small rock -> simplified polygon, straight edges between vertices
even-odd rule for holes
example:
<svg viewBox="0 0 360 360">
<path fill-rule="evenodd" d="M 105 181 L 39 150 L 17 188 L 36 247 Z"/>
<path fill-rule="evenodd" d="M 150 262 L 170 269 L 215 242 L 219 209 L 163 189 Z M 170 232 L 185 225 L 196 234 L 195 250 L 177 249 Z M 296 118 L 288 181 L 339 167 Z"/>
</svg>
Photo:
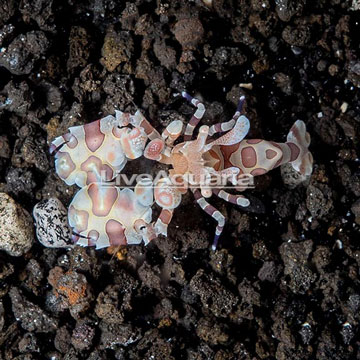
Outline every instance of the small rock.
<svg viewBox="0 0 360 360">
<path fill-rule="evenodd" d="M 238 290 L 241 297 L 241 302 L 238 304 L 237 309 L 231 316 L 234 321 L 242 322 L 242 319 L 246 319 L 250 320 L 254 319 L 254 313 L 255 307 L 260 307 L 261 303 L 260 298 L 259 287 L 257 283 L 252 283 L 245 277 L 238 286 Z"/>
<path fill-rule="evenodd" d="M 50 332 L 55 330 L 57 326 L 57 322 L 52 318 L 47 315 L 40 307 L 27 300 L 20 291 L 20 290 L 14 287 L 10 289 L 9 295 L 11 299 L 12 305 L 12 310 L 17 321 L 21 323 L 22 328 L 28 331 L 45 332 Z"/>
<path fill-rule="evenodd" d="M 260 240 L 258 241 L 252 245 L 253 249 L 252 254 L 255 259 L 258 259 L 267 262 L 273 259 L 274 257 L 273 253 L 268 249 L 268 247 L 263 240 Z"/>
<path fill-rule="evenodd" d="M 265 261 L 258 273 L 258 278 L 262 281 L 267 281 L 275 283 L 277 280 L 280 274 L 281 274 L 282 268 L 281 266 L 277 266 L 274 261 Z"/>
<path fill-rule="evenodd" d="M 164 40 L 156 39 L 153 47 L 154 51 L 154 53 L 159 60 L 161 64 L 167 68 L 168 70 L 173 69 L 176 65 L 176 51 L 171 47 L 166 45 L 165 41 Z"/>
<path fill-rule="evenodd" d="M 164 298 L 155 306 L 154 311 L 154 318 L 160 320 L 159 323 L 159 328 L 162 328 L 167 327 L 171 325 L 171 319 L 177 319 L 178 317 L 178 313 L 174 308 L 173 303 L 168 298 Z"/>
<path fill-rule="evenodd" d="M 350 62 L 350 70 L 356 74 L 356 75 L 360 75 L 360 62 L 357 62 L 354 61 Z"/>
<path fill-rule="evenodd" d="M 360 87 L 360 61 L 353 60 L 349 62 L 347 66 L 348 73 L 348 77 L 349 79 L 355 86 Z"/>
<path fill-rule="evenodd" d="M 338 145 L 342 136 L 341 132 L 338 127 L 336 121 L 334 110 L 328 107 L 321 107 L 321 112 L 314 114 L 311 120 L 314 125 L 313 128 L 322 141 L 329 145 L 333 146 Z"/>
<path fill-rule="evenodd" d="M 290 163 L 286 163 L 281 166 L 281 173 L 282 179 L 284 183 L 289 189 L 293 189 L 302 183 L 309 181 L 310 177 L 310 176 L 303 175 L 295 170 Z"/>
<path fill-rule="evenodd" d="M 311 325 L 307 323 L 304 323 L 302 326 L 300 331 L 299 332 L 299 333 L 301 336 L 303 343 L 307 345 L 309 344 L 314 335 Z"/>
<path fill-rule="evenodd" d="M 237 303 L 238 303 L 239 299 L 224 286 L 222 285 L 220 280 L 216 278 L 211 274 L 209 275 L 205 273 L 203 269 L 199 269 L 195 275 L 190 282 L 190 287 L 191 291 L 199 296 L 202 304 L 205 309 L 209 309 L 216 317 L 225 317 L 229 315 Z"/>
<path fill-rule="evenodd" d="M 312 284 L 316 279 L 316 274 L 313 272 L 308 264 L 308 258 L 312 250 L 313 245 L 313 241 L 309 240 L 298 243 L 290 242 L 283 243 L 279 248 L 280 254 L 285 266 L 284 270 L 284 274 L 290 277 L 289 288 L 296 294 L 304 294 L 308 291 Z"/>
<path fill-rule="evenodd" d="M 349 186 L 350 190 L 354 193 L 356 197 L 360 197 L 360 174 L 359 174 L 355 172 L 350 178 L 349 181 Z"/>
<path fill-rule="evenodd" d="M 58 262 L 59 266 L 65 267 L 81 273 L 87 273 L 96 279 L 99 277 L 102 263 L 99 257 L 94 248 L 88 248 L 80 246 L 74 246 L 65 254 L 61 257 L 58 258 Z"/>
<path fill-rule="evenodd" d="M 174 32 L 176 40 L 181 44 L 184 50 L 195 49 L 198 44 L 203 40 L 204 33 L 204 29 L 200 20 L 194 17 L 194 18 L 183 19 L 179 21 L 175 24 Z"/>
<path fill-rule="evenodd" d="M 3 96 L 7 98 L 0 104 L 0 109 L 4 109 L 10 112 L 13 112 L 19 116 L 23 116 L 27 115 L 30 108 L 34 100 L 33 96 L 33 92 L 26 81 L 18 82 L 11 80 L 6 85 L 2 91 Z"/>
<path fill-rule="evenodd" d="M 14 265 L 10 263 L 6 260 L 6 258 L 5 254 L 1 254 L 0 261 L 0 281 L 4 286 L 5 284 L 5 280 L 14 273 Z M 3 293 L 2 294 L 3 290 L 2 288 L 0 291 L 0 298 L 2 297 Z"/>
<path fill-rule="evenodd" d="M 359 11 L 360 9 L 360 4 L 359 0 L 352 0 L 352 7 L 351 5 L 350 10 L 355 11 Z"/>
<path fill-rule="evenodd" d="M 37 339 L 33 333 L 29 332 L 30 333 L 27 333 L 23 336 L 18 345 L 19 351 L 22 353 L 38 352 L 40 351 L 39 348 L 37 341 Z"/>
<path fill-rule="evenodd" d="M 137 6 L 135 3 L 127 2 L 125 8 L 122 13 L 120 21 L 124 30 L 134 30 L 137 20 L 138 22 L 139 16 L 139 11 Z"/>
<path fill-rule="evenodd" d="M 29 137 L 25 139 L 25 140 L 21 148 L 21 153 L 23 158 L 26 163 L 35 165 L 39 170 L 43 172 L 47 172 L 49 165 L 45 150 L 45 143 L 44 139 L 38 139 Z"/>
<path fill-rule="evenodd" d="M 5 251 L 12 256 L 20 256 L 27 252 L 31 247 L 34 241 L 33 224 L 30 214 L 14 201 L 10 196 L 5 193 L 0 193 L 0 227 L 1 231 L 0 236 L 0 249 Z"/>
<path fill-rule="evenodd" d="M 239 66 L 245 63 L 247 59 L 246 55 L 243 54 L 238 48 L 221 46 L 215 50 L 214 54 L 211 58 L 211 65 L 216 66 Z"/>
<path fill-rule="evenodd" d="M 350 295 L 348 300 L 347 305 L 351 312 L 355 313 L 354 314 L 359 312 L 360 308 L 360 295 L 358 294 L 353 294 L 351 295 Z"/>
<path fill-rule="evenodd" d="M 355 335 L 355 332 L 352 325 L 350 323 L 346 322 L 347 323 L 344 323 L 340 333 L 342 335 L 344 343 L 348 345 L 351 341 Z"/>
<path fill-rule="evenodd" d="M 30 125 L 23 125 L 18 132 L 18 137 L 15 142 L 14 146 L 11 160 L 13 166 L 18 167 L 30 167 L 33 165 L 38 169 L 44 173 L 48 173 L 49 165 L 49 161 L 47 156 L 48 150 L 48 146 L 45 139 L 37 134 L 34 126 Z"/>
<path fill-rule="evenodd" d="M 274 82 L 275 81 L 277 87 L 278 87 L 287 95 L 291 95 L 292 91 L 293 93 L 292 78 L 288 75 L 287 74 L 280 72 L 278 72 L 273 75 Z"/>
<path fill-rule="evenodd" d="M 226 271 L 232 266 L 233 262 L 233 255 L 229 254 L 227 250 L 225 249 L 220 249 L 222 250 L 215 251 L 210 253 L 210 257 L 211 259 L 209 263 L 213 270 L 218 273 L 222 275 L 226 274 Z"/>
<path fill-rule="evenodd" d="M 304 7 L 305 0 L 300 1 L 296 0 L 275 0 L 277 14 L 282 21 L 287 22 L 288 22 L 296 13 L 299 17 Z"/>
<path fill-rule="evenodd" d="M 63 327 L 58 328 L 56 332 L 56 335 L 54 341 L 54 345 L 57 350 L 64 354 L 68 351 L 71 345 L 71 336 L 66 326 L 61 326 Z"/>
<path fill-rule="evenodd" d="M 121 286 L 117 285 L 109 285 L 104 291 L 100 293 L 97 299 L 97 303 L 95 308 L 95 312 L 98 317 L 105 320 L 107 322 L 116 324 L 124 322 L 124 300 L 122 295 Z"/>
<path fill-rule="evenodd" d="M 88 355 L 88 360 L 107 360 L 108 358 L 108 353 L 106 350 L 102 350 L 96 349 Z M 114 354 L 118 354 L 122 350 L 124 349 L 119 348 L 117 352 Z M 115 355 L 115 359 L 124 359 L 122 358 L 116 357 L 116 355 Z M 67 358 L 64 358 L 64 360 L 67 360 Z"/>
<path fill-rule="evenodd" d="M 1 1 L 0 6 L 0 26 L 1 26 L 7 22 L 14 14 L 17 8 L 17 2 L 13 1 Z"/>
<path fill-rule="evenodd" d="M 90 321 L 83 320 L 79 320 L 72 334 L 71 342 L 75 349 L 80 350 L 85 350 L 89 349 L 92 345 L 92 342 L 95 334 L 95 330 L 93 325 L 92 325 Z"/>
<path fill-rule="evenodd" d="M 358 122 L 353 116 L 346 114 L 343 113 L 335 119 L 337 124 L 341 127 L 344 133 L 344 135 L 353 141 L 358 138 L 359 128 Z"/>
<path fill-rule="evenodd" d="M 46 109 L 51 113 L 57 113 L 60 108 L 62 104 L 63 98 L 62 94 L 59 88 L 56 86 L 44 80 L 41 84 L 41 89 L 44 94 L 46 98 Z"/>
<path fill-rule="evenodd" d="M 27 25 L 32 24 L 32 21 L 35 21 L 41 30 L 48 31 L 54 31 L 56 27 L 54 23 L 54 11 L 56 8 L 53 4 L 53 0 L 22 0 L 19 7 L 24 21 Z"/>
<path fill-rule="evenodd" d="M 70 73 L 75 69 L 79 67 L 84 67 L 87 65 L 89 56 L 90 56 L 90 51 L 92 47 L 91 40 L 85 28 L 78 26 L 73 26 L 71 29 L 69 39 L 69 57 L 67 63 L 67 68 Z"/>
<path fill-rule="evenodd" d="M 9 144 L 8 139 L 5 135 L 1 135 L 3 136 L 0 136 L 0 157 L 8 159 L 10 157 L 11 153 L 10 147 Z"/>
<path fill-rule="evenodd" d="M 178 231 L 173 235 L 169 232 L 169 241 L 175 241 L 175 238 L 181 241 L 182 245 L 182 251 L 188 251 L 191 249 L 207 249 L 209 246 L 209 241 L 207 232 L 203 230 L 194 229 L 191 231 L 186 231 L 182 229 L 178 229 Z"/>
<path fill-rule="evenodd" d="M 16 197 L 20 196 L 25 197 L 23 196 L 31 197 L 35 195 L 33 191 L 36 186 L 36 183 L 32 172 L 25 168 L 10 168 L 6 176 L 7 190 L 9 193 L 13 193 Z"/>
<path fill-rule="evenodd" d="M 271 36 L 268 40 L 269 48 L 272 52 L 277 53 L 279 49 L 280 42 L 278 38 L 274 36 Z"/>
<path fill-rule="evenodd" d="M 103 91 L 107 94 L 105 103 L 102 108 L 105 113 L 114 114 L 115 110 L 124 108 L 130 104 L 134 100 L 135 88 L 134 83 L 130 76 L 115 74 L 117 73 L 113 73 L 108 75 L 105 79 L 102 86 Z"/>
<path fill-rule="evenodd" d="M 1 332 L 4 326 L 5 321 L 4 316 L 4 307 L 2 301 L 0 301 L 0 330 Z"/>
<path fill-rule="evenodd" d="M 25 34 L 21 34 L 12 41 L 11 44 L 0 53 L 0 66 L 3 66 L 14 75 L 21 75 L 30 74 L 34 67 L 36 61 L 40 59 L 42 55 L 46 52 L 50 44 L 44 32 L 40 31 L 31 31 Z"/>
<path fill-rule="evenodd" d="M 317 66 L 317 70 L 321 72 L 326 70 L 327 66 L 327 62 L 323 59 L 322 59 L 318 62 Z"/>
<path fill-rule="evenodd" d="M 158 290 L 161 291 L 162 282 L 161 279 L 161 272 L 158 266 L 153 266 L 149 264 L 149 263 L 145 261 L 140 267 L 138 270 L 138 274 L 139 278 L 144 284 L 150 288 L 153 288 Z"/>
<path fill-rule="evenodd" d="M 173 346 L 169 340 L 161 335 L 158 329 L 154 328 L 146 331 L 142 338 L 136 345 L 136 349 L 138 352 L 138 354 L 143 354 L 142 358 L 144 359 L 175 360 L 175 357 L 171 355 L 173 352 Z M 138 358 L 138 356 L 134 356 L 134 355 L 128 358 Z M 208 356 L 207 359 L 211 359 Z"/>
<path fill-rule="evenodd" d="M 229 69 L 232 66 L 240 66 L 246 62 L 247 58 L 240 49 L 232 47 L 221 46 L 215 50 L 208 50 L 206 56 L 206 57 L 211 59 L 211 71 L 214 71 L 216 74 L 218 79 L 221 80 L 230 74 Z"/>
<path fill-rule="evenodd" d="M 306 205 L 308 209 L 313 217 L 318 219 L 325 218 L 329 212 L 333 209 L 333 205 L 332 192 L 331 188 L 325 184 L 316 184 L 316 186 L 310 185 L 307 189 L 307 194 Z"/>
<path fill-rule="evenodd" d="M 39 295 L 40 292 L 39 288 L 44 277 L 44 271 L 42 267 L 39 263 L 39 262 L 32 258 L 33 259 L 30 259 L 24 270 L 20 275 L 21 280 L 22 282 L 23 288 L 34 293 L 35 295 Z"/>
<path fill-rule="evenodd" d="M 57 360 L 63 360 L 63 358 L 61 354 L 59 352 L 55 351 L 51 351 L 45 354 L 46 359 Z"/>
<path fill-rule="evenodd" d="M 47 247 L 58 248 L 72 246 L 71 235 L 72 233 L 67 220 L 67 210 L 58 198 L 51 198 L 50 199 L 42 201 L 35 205 L 33 212 L 36 228 L 36 234 L 38 239 L 41 244 Z"/>
<path fill-rule="evenodd" d="M 127 346 L 139 340 L 141 336 L 139 329 L 135 328 L 135 330 L 131 325 L 119 324 L 110 324 L 104 321 L 101 321 L 99 326 L 101 330 L 100 348 L 107 349 L 113 349 L 118 346 L 116 345 Z"/>
<path fill-rule="evenodd" d="M 268 60 L 266 57 L 262 57 L 257 59 L 252 62 L 252 67 L 256 74 L 260 74 L 268 70 L 270 65 Z"/>
<path fill-rule="evenodd" d="M 81 313 L 85 312 L 89 308 L 93 298 L 92 291 L 86 279 L 85 275 L 72 271 L 64 272 L 62 268 L 58 267 L 55 267 L 49 271 L 48 282 L 53 286 L 53 294 L 58 301 L 57 304 L 57 310 L 69 309 L 73 318 L 78 319 Z"/>
<path fill-rule="evenodd" d="M 131 54 L 133 50 L 133 41 L 131 36 L 128 32 L 122 31 L 124 32 L 117 33 L 111 25 L 108 30 L 105 37 L 104 42 L 102 49 L 102 58 L 100 61 L 107 70 L 111 72 L 115 70 L 117 66 L 124 62 L 128 62 L 131 57 Z"/>
<path fill-rule="evenodd" d="M 9 42 L 14 38 L 15 34 L 14 35 L 15 27 L 15 26 L 11 24 L 5 24 L 0 30 L 0 45 L 1 47 L 3 43 Z M 0 18 L 0 22 L 1 24 L 1 20 Z"/>
<path fill-rule="evenodd" d="M 355 219 L 356 223 L 360 224 L 360 199 L 359 199 L 353 203 L 351 207 L 351 210 L 354 215 L 355 215 Z"/>
<path fill-rule="evenodd" d="M 331 260 L 331 251 L 328 247 L 320 245 L 317 248 L 314 252 L 312 261 L 315 265 L 319 273 L 323 273 L 324 272 L 324 268 L 330 264 Z"/>
<path fill-rule="evenodd" d="M 289 44 L 295 46 L 302 47 L 308 44 L 311 38 L 311 32 L 309 28 L 305 26 L 301 26 L 297 27 L 288 26 L 283 30 L 282 35 L 283 39 Z"/>
<path fill-rule="evenodd" d="M 230 337 L 224 332 L 223 325 L 218 323 L 212 319 L 205 318 L 201 318 L 198 323 L 196 329 L 196 333 L 199 338 L 208 343 L 212 345 L 217 345 L 227 343 Z"/>
<path fill-rule="evenodd" d="M 339 69 L 338 65 L 332 64 L 331 64 L 328 69 L 328 71 L 331 76 L 335 76 L 338 73 Z"/>
</svg>

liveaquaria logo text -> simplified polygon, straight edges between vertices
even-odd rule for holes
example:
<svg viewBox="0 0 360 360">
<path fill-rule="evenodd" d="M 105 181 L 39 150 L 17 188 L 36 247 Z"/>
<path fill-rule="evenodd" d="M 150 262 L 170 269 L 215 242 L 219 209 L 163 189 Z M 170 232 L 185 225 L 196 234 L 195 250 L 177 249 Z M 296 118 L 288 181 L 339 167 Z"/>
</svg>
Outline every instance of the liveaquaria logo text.
<svg viewBox="0 0 360 360">
<path fill-rule="evenodd" d="M 213 188 L 230 189 L 243 190 L 251 188 L 254 188 L 254 177 L 250 174 L 235 174 L 211 172 L 207 172 L 199 174 L 185 173 L 187 174 L 179 174 L 169 173 L 163 170 L 162 170 L 153 175 L 145 173 L 139 174 L 132 174 L 128 176 L 127 174 L 120 173 L 111 181 L 106 181 L 106 172 L 101 172 L 101 183 L 105 186 L 115 186 L 133 188 L 138 184 L 141 183 L 143 187 L 148 187 L 155 188 L 161 179 L 162 185 L 165 183 L 170 186 L 183 189 L 194 188 Z"/>
</svg>

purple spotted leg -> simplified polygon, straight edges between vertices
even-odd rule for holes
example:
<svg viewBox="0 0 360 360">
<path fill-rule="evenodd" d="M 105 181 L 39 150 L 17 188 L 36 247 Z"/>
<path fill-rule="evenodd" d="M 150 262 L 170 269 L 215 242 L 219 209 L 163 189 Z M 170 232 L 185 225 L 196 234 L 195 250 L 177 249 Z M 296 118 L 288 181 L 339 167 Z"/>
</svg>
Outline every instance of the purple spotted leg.
<svg viewBox="0 0 360 360">
<path fill-rule="evenodd" d="M 209 136 L 212 136 L 217 133 L 225 132 L 231 130 L 234 126 L 238 118 L 240 117 L 245 100 L 245 96 L 241 96 L 238 103 L 236 111 L 231 120 L 226 122 L 218 123 L 211 126 L 209 132 Z"/>
<path fill-rule="evenodd" d="M 193 192 L 196 200 L 199 205 L 205 212 L 211 216 L 217 221 L 218 225 L 217 224 L 214 240 L 212 246 L 212 250 L 216 250 L 218 244 L 218 240 L 223 230 L 225 223 L 225 218 L 216 208 L 209 204 L 201 194 L 201 193 L 198 189 L 194 189 Z"/>
<path fill-rule="evenodd" d="M 223 190 L 216 188 L 214 189 L 212 189 L 212 193 L 214 194 L 220 198 L 228 202 L 239 206 L 246 207 L 250 205 L 250 201 L 245 197 L 241 195 L 234 195 L 227 192 Z"/>
<path fill-rule="evenodd" d="M 192 104 L 198 108 L 190 120 L 186 127 L 184 135 L 184 140 L 187 141 L 191 140 L 195 127 L 197 126 L 199 122 L 202 118 L 205 112 L 205 108 L 203 104 L 197 99 L 192 97 L 187 93 L 182 91 L 181 95 Z"/>
</svg>

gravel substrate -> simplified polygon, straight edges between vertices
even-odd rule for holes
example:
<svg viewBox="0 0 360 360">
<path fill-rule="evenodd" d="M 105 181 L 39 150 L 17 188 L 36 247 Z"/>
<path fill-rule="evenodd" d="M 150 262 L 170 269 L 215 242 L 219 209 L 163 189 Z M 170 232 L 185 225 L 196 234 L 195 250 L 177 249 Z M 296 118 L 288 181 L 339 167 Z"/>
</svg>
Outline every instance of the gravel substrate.
<svg viewBox="0 0 360 360">
<path fill-rule="evenodd" d="M 360 203 L 359 137 L 360 133 L 360 6 L 358 0 L 230 0 L 194 1 L 139 0 L 128 2 L 109 0 L 2 0 L 0 4 L 0 359 L 92 359 L 140 359 L 243 360 L 360 359 L 360 245 L 359 241 Z M 64 210 L 54 197 L 67 206 L 76 192 L 76 187 L 68 187 L 55 175 L 53 158 L 48 154 L 49 142 L 72 126 L 84 124 L 118 110 L 134 112 L 137 105 L 160 132 L 173 119 L 189 120 L 195 109 L 175 94 L 184 89 L 203 100 L 207 111 L 202 123 L 208 125 L 230 119 L 240 95 L 246 95 L 245 112 L 251 122 L 249 137 L 283 142 L 294 120 L 304 119 L 312 139 L 310 148 L 315 160 L 313 175 L 309 181 L 301 184 L 288 169 L 276 170 L 258 178 L 256 189 L 245 192 L 252 204 L 247 210 L 215 199 L 210 200 L 228 219 L 217 252 L 209 250 L 216 224 L 195 203 L 191 194 L 185 195 L 168 230 L 168 238 L 159 238 L 147 246 L 130 246 L 115 254 L 90 248 L 46 248 L 34 238 L 32 213 L 35 205 L 43 200 L 38 210 L 54 214 L 47 220 L 60 227 Z M 151 160 L 139 159 L 127 165 L 126 172 L 158 168 Z M 65 247 L 68 228 L 49 228 L 44 221 L 42 231 L 59 236 Z"/>
</svg>

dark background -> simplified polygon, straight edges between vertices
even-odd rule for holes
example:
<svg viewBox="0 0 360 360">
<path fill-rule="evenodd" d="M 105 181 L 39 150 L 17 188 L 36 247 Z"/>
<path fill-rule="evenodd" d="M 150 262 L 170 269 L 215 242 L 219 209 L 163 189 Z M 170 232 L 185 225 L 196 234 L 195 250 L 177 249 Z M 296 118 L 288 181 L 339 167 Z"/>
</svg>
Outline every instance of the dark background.
<svg viewBox="0 0 360 360">
<path fill-rule="evenodd" d="M 359 272 L 360 175 L 359 160 L 360 12 L 355 10 L 357 1 L 325 0 L 229 1 L 213 0 L 211 8 L 200 1 L 111 1 L 2 0 L 0 6 L 0 188 L 30 212 L 38 201 L 57 195 L 67 206 L 77 189 L 67 187 L 55 174 L 53 160 L 48 154 L 48 142 L 71 126 L 90 122 L 117 109 L 135 112 L 135 103 L 160 132 L 173 119 L 189 120 L 195 109 L 174 94 L 184 89 L 202 99 L 207 109 L 203 123 L 209 124 L 230 119 L 241 94 L 246 95 L 245 111 L 251 122 L 250 136 L 283 142 L 294 120 L 304 119 L 312 138 L 311 149 L 315 163 L 310 185 L 290 189 L 283 183 L 279 169 L 259 178 L 256 189 L 246 193 L 254 204 L 246 211 L 216 199 L 210 200 L 228 219 L 218 251 L 209 250 L 216 224 L 195 203 L 190 193 L 185 196 L 170 225 L 168 238 L 157 239 L 146 248 L 142 246 L 129 247 L 116 254 L 77 247 L 71 250 L 43 248 L 37 241 L 29 252 L 18 258 L 0 253 L 0 359 L 348 359 L 360 359 L 359 322 L 360 301 Z M 153 163 L 139 160 L 128 167 L 128 171 L 154 167 Z M 60 290 L 55 279 L 62 276 L 66 286 Z M 239 83 L 252 84 L 252 89 L 240 88 Z"/>
</svg>

